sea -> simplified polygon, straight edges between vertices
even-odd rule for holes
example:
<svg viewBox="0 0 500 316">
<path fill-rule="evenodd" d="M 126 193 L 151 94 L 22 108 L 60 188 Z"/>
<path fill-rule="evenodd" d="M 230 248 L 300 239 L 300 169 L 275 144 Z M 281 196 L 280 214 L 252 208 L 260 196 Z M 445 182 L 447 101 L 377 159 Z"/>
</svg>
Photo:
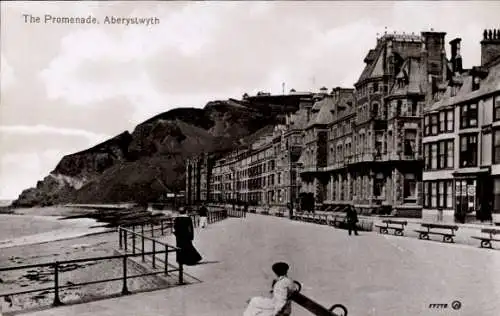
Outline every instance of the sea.
<svg viewBox="0 0 500 316">
<path fill-rule="evenodd" d="M 63 217 L 55 216 L 49 216 L 31 215 L 36 212 L 36 209 L 30 209 L 30 215 L 8 214 L 0 214 L 0 249 L 5 248 L 32 244 L 36 244 L 60 240 L 73 238 L 101 232 L 108 231 L 110 228 L 99 227 L 99 224 L 93 219 L 82 218 L 76 219 L 69 219 L 61 220 Z"/>
</svg>

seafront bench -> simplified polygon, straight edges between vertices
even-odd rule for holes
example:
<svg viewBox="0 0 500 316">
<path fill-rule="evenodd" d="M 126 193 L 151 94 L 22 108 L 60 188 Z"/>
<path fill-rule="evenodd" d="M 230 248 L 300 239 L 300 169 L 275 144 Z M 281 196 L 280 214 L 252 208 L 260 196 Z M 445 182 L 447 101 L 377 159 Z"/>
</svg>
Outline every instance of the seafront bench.
<svg viewBox="0 0 500 316">
<path fill-rule="evenodd" d="M 374 225 L 379 228 L 381 234 L 388 234 L 390 229 L 394 230 L 394 235 L 399 236 L 403 236 L 404 232 L 404 227 L 408 224 L 407 221 L 394 220 L 388 219 L 390 220 L 382 220 L 382 223 L 386 225 Z M 398 225 L 396 226 L 390 226 L 392 225 Z"/>
<path fill-rule="evenodd" d="M 499 235 L 500 233 L 500 229 L 490 228 L 484 228 L 486 229 L 481 229 L 481 233 L 486 234 L 488 235 L 486 236 L 471 236 L 471 238 L 480 240 L 481 242 L 481 248 L 492 248 L 492 241 L 500 242 L 500 238 L 495 238 L 495 235 Z"/>
<path fill-rule="evenodd" d="M 296 287 L 295 291 L 290 294 L 289 299 L 293 302 L 299 305 L 310 312 L 315 315 L 322 316 L 347 316 L 348 312 L 347 308 L 341 304 L 335 304 L 328 309 L 310 298 L 301 293 L 302 287 L 301 283 L 297 281 L 294 281 Z"/>
<path fill-rule="evenodd" d="M 414 231 L 419 233 L 419 239 L 421 239 L 430 240 L 429 235 L 439 235 L 443 236 L 443 242 L 448 242 L 452 243 L 454 242 L 453 237 L 455 236 L 454 232 L 458 230 L 458 226 L 456 225 L 439 224 L 431 223 L 422 223 L 420 227 L 428 229 L 426 230 L 416 230 Z M 442 231 L 432 231 L 432 229 L 439 229 Z M 444 232 L 441 230 L 448 230 L 451 232 Z"/>
<path fill-rule="evenodd" d="M 346 223 L 346 215 L 344 214 L 335 214 L 337 215 L 332 215 L 329 217 L 328 224 L 329 226 L 333 226 L 339 228 Z"/>
<path fill-rule="evenodd" d="M 284 217 L 284 211 L 282 210 L 278 210 L 275 214 L 275 216 L 280 217 Z"/>
<path fill-rule="evenodd" d="M 318 224 L 325 225 L 329 224 L 328 223 L 328 215 L 324 214 L 317 214 L 314 219 L 314 222 Z"/>
</svg>

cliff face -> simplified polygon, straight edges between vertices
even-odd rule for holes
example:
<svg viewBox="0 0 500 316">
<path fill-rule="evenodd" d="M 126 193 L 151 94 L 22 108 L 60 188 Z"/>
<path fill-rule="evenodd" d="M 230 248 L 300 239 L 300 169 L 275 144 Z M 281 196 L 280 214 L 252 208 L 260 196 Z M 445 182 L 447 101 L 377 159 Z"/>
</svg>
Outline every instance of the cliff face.
<svg viewBox="0 0 500 316">
<path fill-rule="evenodd" d="M 187 108 L 178 108 L 158 115 L 138 125 L 132 133 L 124 132 L 117 136 L 86 150 L 63 157 L 54 170 L 34 187 L 24 190 L 12 205 L 17 206 L 50 205 L 60 203 L 86 203 L 139 202 L 154 201 L 168 190 L 172 191 L 183 190 L 185 182 L 185 159 L 203 152 L 222 152 L 230 150 L 241 143 L 241 139 L 247 137 L 263 127 L 273 125 L 281 119 L 284 112 L 291 109 L 289 104 L 280 104 L 267 105 L 261 101 L 240 101 L 231 99 L 226 101 L 210 101 L 203 109 Z"/>
</svg>

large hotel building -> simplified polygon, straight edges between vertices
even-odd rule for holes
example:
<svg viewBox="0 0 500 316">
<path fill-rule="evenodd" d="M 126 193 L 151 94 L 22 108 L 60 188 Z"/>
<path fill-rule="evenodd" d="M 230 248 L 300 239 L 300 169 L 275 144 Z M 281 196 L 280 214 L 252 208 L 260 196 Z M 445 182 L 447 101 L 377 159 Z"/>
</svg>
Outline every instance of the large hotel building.
<svg viewBox="0 0 500 316">
<path fill-rule="evenodd" d="M 249 148 L 236 150 L 226 156 L 215 158 L 208 153 L 188 160 L 186 186 L 188 203 L 210 200 L 216 202 L 245 201 L 256 205 L 286 207 L 290 204 L 297 205 L 300 199 L 312 200 L 316 209 L 342 209 L 343 204 L 353 205 L 362 214 L 380 213 L 442 221 L 500 220 L 500 187 L 500 141 L 500 31 L 490 30 L 484 33 L 481 43 L 481 66 L 463 69 L 459 38 L 450 41 L 451 56 L 447 59 L 445 47 L 445 33 L 432 31 L 415 34 L 385 34 L 378 39 L 374 48 L 369 50 L 364 60 L 365 66 L 353 89 L 337 87 L 329 91 L 323 87 L 318 93 L 302 94 L 295 113 L 285 113 L 286 120 L 253 143 Z"/>
</svg>

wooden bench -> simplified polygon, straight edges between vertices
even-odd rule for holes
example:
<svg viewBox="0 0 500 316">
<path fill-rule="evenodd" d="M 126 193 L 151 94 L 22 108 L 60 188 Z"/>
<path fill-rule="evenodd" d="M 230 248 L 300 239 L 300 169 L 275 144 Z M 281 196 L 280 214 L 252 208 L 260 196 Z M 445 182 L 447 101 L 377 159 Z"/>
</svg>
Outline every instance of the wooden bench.
<svg viewBox="0 0 500 316">
<path fill-rule="evenodd" d="M 324 214 L 317 214 L 314 219 L 314 222 L 318 224 L 325 225 L 329 224 L 328 223 L 328 215 Z"/>
<path fill-rule="evenodd" d="M 334 215 L 331 215 L 328 220 L 328 224 L 329 226 L 333 226 L 339 228 L 346 223 L 346 215 L 344 214 L 338 214 Z"/>
<path fill-rule="evenodd" d="M 471 238 L 480 240 L 481 242 L 481 248 L 492 248 L 492 241 L 500 242 L 500 238 L 495 238 L 495 234 L 496 235 L 500 234 L 500 229 L 490 228 L 484 228 L 486 229 L 481 229 L 481 233 L 486 234 L 488 235 L 486 236 L 471 236 Z"/>
<path fill-rule="evenodd" d="M 347 308 L 341 304 L 335 304 L 328 309 L 306 296 L 301 293 L 302 285 L 297 281 L 293 282 L 297 285 L 296 290 L 291 294 L 289 299 L 308 311 L 315 315 L 322 316 L 347 316 L 348 312 Z"/>
<path fill-rule="evenodd" d="M 280 217 L 284 217 L 284 211 L 282 210 L 278 210 L 275 214 L 275 216 Z"/>
<path fill-rule="evenodd" d="M 305 215 L 301 212 L 298 212 L 293 215 L 293 220 L 301 221 L 303 216 Z"/>
<path fill-rule="evenodd" d="M 388 219 L 390 220 L 382 220 L 382 223 L 386 225 L 376 225 L 374 226 L 379 227 L 381 235 L 382 234 L 388 234 L 390 229 L 394 230 L 394 235 L 399 236 L 403 236 L 404 234 L 404 226 L 408 225 L 407 221 L 402 221 L 394 220 Z M 389 226 L 391 225 L 398 225 L 396 226 Z"/>
<path fill-rule="evenodd" d="M 454 242 L 453 237 L 455 236 L 454 232 L 459 229 L 457 225 L 438 224 L 434 223 L 423 223 L 421 224 L 422 228 L 426 228 L 428 230 L 416 230 L 414 231 L 419 233 L 419 239 L 421 239 L 430 240 L 429 235 L 439 235 L 443 236 L 443 242 L 448 242 L 452 243 Z M 431 229 L 451 230 L 449 232 L 435 231 L 431 231 Z"/>
</svg>

